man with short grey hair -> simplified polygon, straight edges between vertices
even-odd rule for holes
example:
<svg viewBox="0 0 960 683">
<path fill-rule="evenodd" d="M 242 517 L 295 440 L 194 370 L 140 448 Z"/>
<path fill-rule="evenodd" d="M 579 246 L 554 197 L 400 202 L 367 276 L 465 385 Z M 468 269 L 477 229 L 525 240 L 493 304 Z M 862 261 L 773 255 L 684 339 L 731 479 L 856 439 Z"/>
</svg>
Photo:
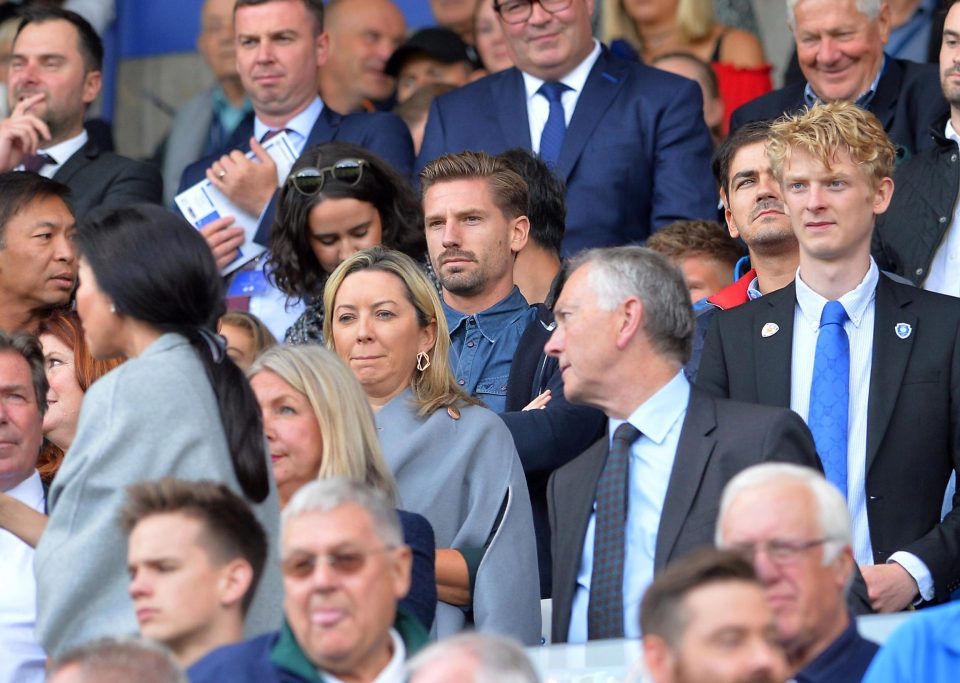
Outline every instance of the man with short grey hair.
<svg viewBox="0 0 960 683">
<path fill-rule="evenodd" d="M 445 683 L 452 680 L 461 683 L 539 683 L 539 678 L 531 662 L 517 642 L 501 636 L 484 633 L 462 633 L 432 644 L 409 662 L 410 683 Z"/>
<path fill-rule="evenodd" d="M 569 277 L 555 305 L 556 329 L 544 350 L 558 361 L 569 400 L 601 409 L 608 419 L 607 435 L 553 475 L 548 490 L 553 548 L 553 642 L 639 636 L 639 601 L 652 578 L 672 560 L 711 542 L 720 492 L 731 476 L 755 463 L 771 460 L 787 461 L 816 468 L 819 464 L 809 432 L 794 412 L 713 399 L 690 385 L 681 370 L 690 353 L 694 324 L 689 297 L 680 272 L 652 250 L 631 246 L 587 251 L 568 264 Z"/>
<path fill-rule="evenodd" d="M 399 518 L 383 494 L 362 484 L 337 477 L 308 483 L 297 492 L 283 511 L 281 551 L 284 580 L 284 622 L 280 631 L 213 651 L 189 669 L 190 683 L 251 683 L 338 680 L 359 683 L 402 683 L 405 679 L 405 657 L 425 644 L 429 636 L 416 618 L 397 611 L 396 604 L 410 589 L 411 549 L 404 544 Z"/>
<path fill-rule="evenodd" d="M 716 536 L 717 546 L 742 552 L 752 560 L 775 618 L 779 639 L 785 650 L 792 673 L 798 683 L 860 680 L 878 648 L 860 636 L 846 605 L 845 594 L 854 574 L 851 519 L 841 492 L 817 472 L 791 465 L 769 463 L 748 468 L 733 478 L 724 490 Z"/>
<path fill-rule="evenodd" d="M 785 114 L 793 114 L 818 102 L 850 101 L 875 114 L 894 143 L 911 153 L 931 148 L 934 144 L 929 132 L 931 125 L 947 113 L 948 108 L 940 93 L 938 72 L 935 65 L 917 63 L 884 55 L 884 48 L 891 31 L 891 15 L 887 0 L 786 0 L 788 18 L 795 41 L 799 65 L 805 80 L 766 94 L 738 108 L 731 117 L 731 132 L 749 121 L 774 120 Z"/>
<path fill-rule="evenodd" d="M 132 638 L 103 638 L 70 650 L 56 660 L 51 667 L 48 683 L 186 683 L 186 678 L 168 651 L 161 646 Z"/>
</svg>

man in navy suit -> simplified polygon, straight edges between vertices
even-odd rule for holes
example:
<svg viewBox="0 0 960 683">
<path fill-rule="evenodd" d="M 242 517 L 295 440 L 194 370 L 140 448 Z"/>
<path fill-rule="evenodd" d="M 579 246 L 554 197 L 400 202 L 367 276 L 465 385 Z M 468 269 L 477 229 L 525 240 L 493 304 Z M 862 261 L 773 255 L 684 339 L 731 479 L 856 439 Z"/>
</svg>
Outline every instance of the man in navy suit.
<svg viewBox="0 0 960 683">
<path fill-rule="evenodd" d="M 206 177 L 236 205 L 255 215 L 262 215 L 257 241 L 266 245 L 273 214 L 274 197 L 278 182 L 276 166 L 260 143 L 272 131 L 285 131 L 299 154 L 312 146 L 336 139 L 361 145 L 384 158 L 402 173 L 410 173 L 413 159 L 412 142 L 403 121 L 389 113 L 363 113 L 344 116 L 328 108 L 317 94 L 318 70 L 327 62 L 328 40 L 323 30 L 323 3 L 319 0 L 239 0 L 233 12 L 238 71 L 245 90 L 252 101 L 255 115 L 241 124 L 228 145 L 233 151 L 218 158 L 204 158 L 187 167 L 181 179 L 181 191 Z M 243 240 L 242 229 L 230 226 L 229 219 L 221 219 L 208 225 L 203 232 L 221 265 L 231 262 Z M 252 149 L 257 157 L 252 161 L 246 158 L 245 153 Z"/>
<path fill-rule="evenodd" d="M 704 345 L 697 386 L 721 397 L 794 409 L 810 424 L 828 477 L 845 495 L 853 523 L 853 549 L 875 611 L 898 611 L 920 602 L 943 602 L 960 584 L 960 498 L 956 494 L 945 517 L 941 505 L 951 473 L 960 470 L 958 418 L 960 407 L 960 301 L 905 285 L 881 273 L 869 252 L 876 216 L 886 211 L 894 191 L 892 175 L 896 150 L 874 115 L 846 101 L 822 105 L 773 125 L 768 154 L 799 244 L 799 266 L 794 284 L 717 315 Z"/>
<path fill-rule="evenodd" d="M 678 219 L 716 217 L 716 195 L 709 169 L 711 142 L 702 114 L 702 96 L 696 84 L 655 69 L 619 60 L 593 39 L 590 20 L 595 0 L 506 0 L 495 4 L 516 67 L 490 76 L 433 101 L 417 166 L 418 170 L 440 155 L 471 149 L 496 154 L 517 146 L 539 153 L 566 182 L 568 212 L 563 251 L 568 255 L 587 247 L 614 245 L 642 241 L 656 228 Z"/>
<path fill-rule="evenodd" d="M 792 114 L 817 102 L 852 101 L 876 115 L 894 144 L 911 153 L 931 148 L 934 142 L 928 131 L 932 124 L 947 113 L 947 106 L 940 93 L 937 66 L 893 58 L 883 52 L 891 29 L 890 8 L 881 0 L 795 0 L 788 3 L 788 17 L 795 40 L 799 65 L 805 79 L 764 95 L 738 108 L 731 117 L 731 131 L 750 121 L 773 120 L 784 114 Z"/>
</svg>

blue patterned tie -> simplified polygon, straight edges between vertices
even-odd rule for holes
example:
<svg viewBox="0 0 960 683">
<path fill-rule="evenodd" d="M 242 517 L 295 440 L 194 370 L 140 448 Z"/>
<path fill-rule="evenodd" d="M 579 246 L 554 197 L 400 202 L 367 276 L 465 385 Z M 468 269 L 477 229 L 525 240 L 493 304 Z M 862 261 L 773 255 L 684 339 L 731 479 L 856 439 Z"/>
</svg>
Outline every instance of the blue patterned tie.
<svg viewBox="0 0 960 683">
<path fill-rule="evenodd" d="M 544 82 L 537 92 L 549 101 L 549 114 L 540 139 L 539 154 L 543 161 L 550 166 L 556 166 L 559 159 L 566 131 L 566 125 L 565 114 L 561 99 L 563 92 L 571 88 L 559 82 Z"/>
<path fill-rule="evenodd" d="M 631 446 L 642 433 L 630 423 L 623 423 L 615 432 L 611 448 L 597 485 L 593 560 L 588 608 L 588 639 L 623 638 L 623 589 L 625 538 L 625 525 L 628 505 L 627 488 Z"/>
<path fill-rule="evenodd" d="M 849 393 L 849 372 L 850 364 L 849 341 L 843 326 L 848 317 L 846 311 L 838 301 L 830 301 L 823 307 L 816 347 L 808 422 L 828 480 L 836 486 L 846 498 L 847 492 L 847 460 Z"/>
</svg>

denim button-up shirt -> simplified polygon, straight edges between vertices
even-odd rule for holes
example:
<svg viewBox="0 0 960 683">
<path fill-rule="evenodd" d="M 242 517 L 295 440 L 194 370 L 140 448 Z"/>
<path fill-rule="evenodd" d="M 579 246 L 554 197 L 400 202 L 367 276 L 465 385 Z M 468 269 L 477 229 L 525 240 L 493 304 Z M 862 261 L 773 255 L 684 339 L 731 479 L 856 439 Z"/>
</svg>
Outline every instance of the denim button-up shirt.
<svg viewBox="0 0 960 683">
<path fill-rule="evenodd" d="M 507 383 L 513 358 L 523 332 L 536 316 L 536 309 L 527 303 L 516 285 L 508 296 L 490 308 L 475 314 L 467 315 L 455 310 L 443 301 L 443 307 L 451 339 L 450 356 L 451 368 L 458 383 L 466 392 L 480 399 L 494 412 L 503 412 L 506 404 Z"/>
</svg>

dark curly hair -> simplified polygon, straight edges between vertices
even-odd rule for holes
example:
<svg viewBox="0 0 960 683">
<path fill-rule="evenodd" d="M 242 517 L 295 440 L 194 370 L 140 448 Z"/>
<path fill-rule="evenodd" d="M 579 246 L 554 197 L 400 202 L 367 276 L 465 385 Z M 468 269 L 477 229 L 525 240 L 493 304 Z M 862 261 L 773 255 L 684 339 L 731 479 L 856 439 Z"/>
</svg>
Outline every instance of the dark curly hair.
<svg viewBox="0 0 960 683">
<path fill-rule="evenodd" d="M 320 297 L 329 274 L 323 270 L 311 247 L 309 217 L 312 208 L 327 199 L 349 198 L 373 204 L 381 220 L 383 246 L 400 251 L 418 261 L 423 261 L 426 246 L 422 208 L 416 195 L 406 180 L 385 161 L 362 147 L 344 142 L 330 142 L 307 149 L 292 168 L 290 175 L 305 167 L 326 168 L 343 159 L 359 159 L 365 162 L 360 182 L 353 185 L 334 179 L 329 173 L 325 174 L 322 192 L 312 196 L 303 196 L 288 180 L 282 187 L 270 236 L 270 253 L 267 270 L 277 287 L 291 298 Z"/>
</svg>

